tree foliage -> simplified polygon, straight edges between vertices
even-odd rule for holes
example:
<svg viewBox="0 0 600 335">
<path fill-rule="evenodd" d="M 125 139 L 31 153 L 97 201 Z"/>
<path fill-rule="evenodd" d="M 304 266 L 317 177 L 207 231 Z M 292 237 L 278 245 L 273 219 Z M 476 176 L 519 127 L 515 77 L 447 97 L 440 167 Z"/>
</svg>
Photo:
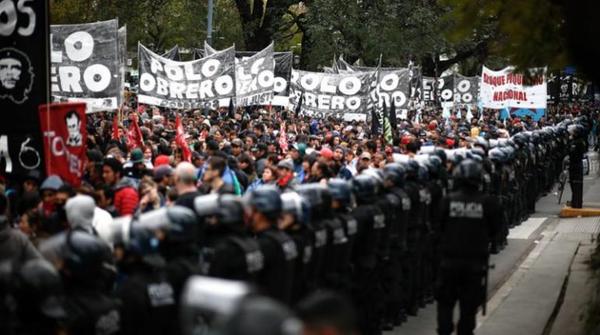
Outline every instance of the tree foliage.
<svg viewBox="0 0 600 335">
<path fill-rule="evenodd" d="M 468 37 L 472 32 L 481 29 L 491 22 L 496 22 L 498 34 L 491 46 L 494 54 L 507 58 L 509 62 L 521 68 L 536 66 L 547 66 L 552 70 L 559 70 L 568 65 L 577 65 L 582 72 L 593 79 L 600 79 L 600 69 L 597 65 L 597 60 L 600 55 L 600 45 L 594 41 L 600 32 L 600 26 L 597 22 L 598 2 L 593 0 L 574 1 L 570 0 L 505 0 L 501 1 L 491 0 L 444 0 L 445 4 L 453 9 L 447 16 L 457 23 L 449 31 L 448 37 L 452 40 L 461 40 Z"/>
<path fill-rule="evenodd" d="M 569 63 L 561 3 L 568 0 L 509 0 L 503 1 L 485 0 L 314 0 L 215 0 L 213 46 L 219 49 L 235 44 L 239 50 L 261 50 L 273 40 L 277 50 L 293 50 L 299 58 L 301 68 L 313 70 L 330 65 L 333 57 L 342 55 L 350 62 L 358 61 L 375 67 L 381 54 L 384 66 L 406 66 L 410 59 L 422 66 L 425 75 L 439 75 L 445 70 L 457 64 L 464 74 L 477 74 L 483 62 L 495 68 L 507 65 L 511 61 L 524 66 L 541 66 L 547 64 L 559 67 Z M 118 17 L 120 24 L 127 24 L 130 51 L 134 52 L 138 40 L 159 53 L 177 44 L 183 48 L 200 47 L 206 36 L 207 1 L 185 0 L 51 0 L 52 23 L 72 23 L 89 22 Z"/>
</svg>

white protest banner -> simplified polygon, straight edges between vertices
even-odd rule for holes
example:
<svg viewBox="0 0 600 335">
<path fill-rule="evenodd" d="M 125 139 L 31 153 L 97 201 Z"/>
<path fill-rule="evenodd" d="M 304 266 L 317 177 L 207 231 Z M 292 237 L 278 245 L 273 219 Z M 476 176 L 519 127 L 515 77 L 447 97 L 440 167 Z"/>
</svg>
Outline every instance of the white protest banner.
<svg viewBox="0 0 600 335">
<path fill-rule="evenodd" d="M 523 74 L 515 73 L 513 67 L 508 67 L 499 71 L 493 71 L 484 66 L 482 72 L 480 87 L 480 98 L 481 104 L 484 108 L 501 109 L 508 107 L 511 108 L 547 108 L 547 84 L 545 76 L 545 70 L 540 73 L 532 72 L 532 77 L 528 80 L 525 79 Z"/>
<path fill-rule="evenodd" d="M 199 108 L 203 107 L 215 109 L 220 106 L 219 100 L 235 97 L 235 70 L 234 63 L 235 51 L 232 47 L 201 59 L 185 62 L 174 61 L 156 54 L 139 44 L 138 51 L 140 81 L 138 97 L 140 103 L 172 108 Z"/>
<path fill-rule="evenodd" d="M 122 89 L 118 40 L 118 21 L 116 19 L 102 22 L 71 25 L 51 25 L 51 86 L 52 94 L 57 100 L 78 101 L 84 101 L 88 103 L 88 110 L 99 110 L 114 109 L 118 107 L 118 98 Z"/>
</svg>

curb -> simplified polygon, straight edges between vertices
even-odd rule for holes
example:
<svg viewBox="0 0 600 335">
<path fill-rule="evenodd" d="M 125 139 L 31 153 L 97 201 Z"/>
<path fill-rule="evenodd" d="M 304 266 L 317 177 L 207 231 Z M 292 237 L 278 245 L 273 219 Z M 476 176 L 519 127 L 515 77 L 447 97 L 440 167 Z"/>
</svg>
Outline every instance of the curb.
<svg viewBox="0 0 600 335">
<path fill-rule="evenodd" d="M 593 217 L 600 216 L 600 208 L 581 208 L 581 209 L 569 207 L 563 207 L 563 208 L 560 212 L 559 216 L 562 218 L 566 218 L 587 217 Z"/>
</svg>

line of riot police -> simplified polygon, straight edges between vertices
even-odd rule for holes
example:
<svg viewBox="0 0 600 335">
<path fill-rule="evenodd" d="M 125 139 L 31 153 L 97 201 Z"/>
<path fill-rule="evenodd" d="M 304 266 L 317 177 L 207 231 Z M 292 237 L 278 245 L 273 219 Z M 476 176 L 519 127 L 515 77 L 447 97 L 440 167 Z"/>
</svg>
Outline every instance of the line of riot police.
<svg viewBox="0 0 600 335">
<path fill-rule="evenodd" d="M 293 306 L 309 293 L 321 289 L 333 290 L 349 296 L 358 310 L 360 332 L 366 335 L 379 334 L 403 323 L 409 315 L 417 315 L 419 309 L 433 301 L 439 279 L 444 239 L 442 202 L 462 176 L 454 175 L 463 161 L 481 166 L 478 189 L 492 198 L 500 209 L 500 217 L 485 252 L 497 253 L 506 246 L 509 229 L 521 223 L 534 211 L 537 198 L 550 191 L 562 169 L 562 160 L 568 153 L 570 144 L 585 137 L 589 125 L 584 117 L 535 131 L 519 133 L 508 139 L 476 139 L 470 148 L 451 150 L 431 148 L 414 157 L 400 156 L 382 169 L 367 169 L 350 181 L 331 179 L 325 184 L 305 184 L 283 194 L 275 186 L 262 186 L 242 197 L 212 194 L 196 197 L 193 211 L 183 207 L 163 208 L 137 216 L 118 218 L 112 225 L 112 231 L 102 235 L 76 228 L 55 236 L 42 244 L 39 249 L 47 261 L 37 260 L 17 269 L 4 269 L 2 279 L 2 334 L 54 334 L 60 331 L 70 334 L 157 334 L 198 333 L 197 318 L 184 317 L 191 301 L 186 295 L 185 282 L 196 275 L 246 282 L 258 288 L 259 292 L 287 306 Z"/>
</svg>

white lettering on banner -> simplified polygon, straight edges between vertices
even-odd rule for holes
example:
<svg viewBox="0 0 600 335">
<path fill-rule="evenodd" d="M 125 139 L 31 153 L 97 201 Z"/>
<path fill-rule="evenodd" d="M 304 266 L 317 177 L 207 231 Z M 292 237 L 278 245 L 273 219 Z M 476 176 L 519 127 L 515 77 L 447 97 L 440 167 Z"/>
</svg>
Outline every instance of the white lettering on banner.
<svg viewBox="0 0 600 335">
<path fill-rule="evenodd" d="M 4 135 L 3 135 L 1 136 L 0 137 L 0 162 L 3 158 L 6 162 L 5 167 L 5 172 L 7 173 L 11 173 L 13 169 L 12 162 L 9 151 L 8 140 L 8 136 Z"/>
<path fill-rule="evenodd" d="M 43 133 L 50 141 L 51 145 L 50 146 L 52 156 L 59 157 L 65 155 L 67 159 L 69 167 L 69 172 L 78 177 L 82 177 L 81 168 L 82 162 L 78 156 L 74 155 L 68 150 L 66 150 L 64 141 L 62 137 L 56 135 L 56 132 L 52 131 L 47 131 Z"/>
<path fill-rule="evenodd" d="M 112 75 L 110 69 L 106 66 L 102 64 L 91 64 L 83 70 L 83 77 L 79 67 L 70 65 L 61 66 L 55 65 L 51 67 L 52 92 L 62 92 L 81 93 L 85 91 L 81 83 L 82 76 L 86 88 L 93 92 L 102 92 L 110 86 L 112 79 Z M 94 49 L 94 40 L 91 34 L 84 31 L 78 31 L 70 34 L 64 41 L 64 52 L 69 60 L 76 62 L 82 62 L 87 60 L 93 55 Z M 51 63 L 59 64 L 63 62 L 63 51 L 51 49 Z M 53 37 L 51 33 L 51 42 Z"/>
<path fill-rule="evenodd" d="M 18 0 L 16 7 L 13 0 L 2 0 L 0 3 L 0 17 L 6 17 L 2 20 L 0 20 L 0 36 L 10 36 L 15 32 L 15 28 L 20 36 L 31 36 L 35 30 L 36 20 L 36 13 L 31 7 L 27 6 L 27 2 L 30 2 L 34 0 Z M 19 22 L 19 13 L 27 15 L 27 20 L 21 20 L 21 23 L 27 22 L 27 26 L 20 26 L 16 29 Z"/>
<path fill-rule="evenodd" d="M 284 92 L 287 88 L 287 81 L 283 78 L 279 77 L 275 77 L 274 82 L 274 92 L 279 93 Z"/>
</svg>

